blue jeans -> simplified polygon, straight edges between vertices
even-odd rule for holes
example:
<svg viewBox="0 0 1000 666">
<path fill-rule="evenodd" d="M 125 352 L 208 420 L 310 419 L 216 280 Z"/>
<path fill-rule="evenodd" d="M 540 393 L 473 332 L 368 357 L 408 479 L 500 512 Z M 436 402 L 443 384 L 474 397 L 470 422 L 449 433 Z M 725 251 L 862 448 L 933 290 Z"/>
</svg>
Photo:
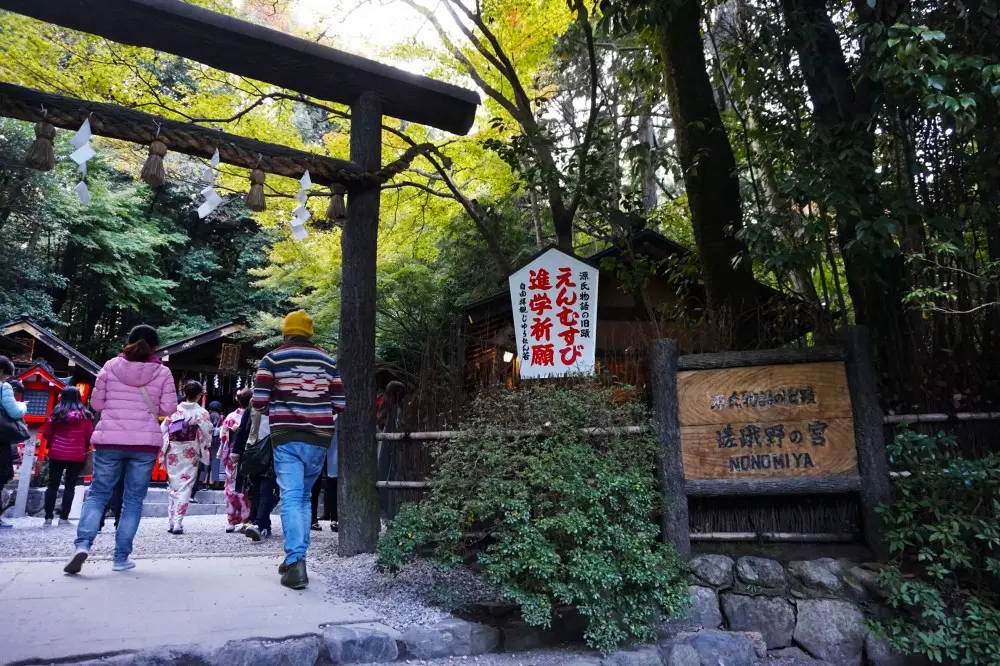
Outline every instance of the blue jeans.
<svg viewBox="0 0 1000 666">
<path fill-rule="evenodd" d="M 99 528 L 102 517 L 116 485 L 124 472 L 124 487 L 121 514 L 116 534 L 115 563 L 125 562 L 131 553 L 134 537 L 137 531 L 142 513 L 142 507 L 151 479 L 151 474 L 157 458 L 157 453 L 130 452 L 112 449 L 96 448 L 94 456 L 94 469 L 91 486 L 83 505 L 75 543 L 77 549 L 90 550 Z"/>
<path fill-rule="evenodd" d="M 274 468 L 278 485 L 281 491 L 281 504 L 282 526 L 284 537 L 285 562 L 290 565 L 301 559 L 305 559 L 310 542 L 311 512 L 310 500 L 312 488 L 321 471 L 326 459 L 327 452 L 326 448 L 298 441 L 292 441 L 274 447 Z"/>
</svg>

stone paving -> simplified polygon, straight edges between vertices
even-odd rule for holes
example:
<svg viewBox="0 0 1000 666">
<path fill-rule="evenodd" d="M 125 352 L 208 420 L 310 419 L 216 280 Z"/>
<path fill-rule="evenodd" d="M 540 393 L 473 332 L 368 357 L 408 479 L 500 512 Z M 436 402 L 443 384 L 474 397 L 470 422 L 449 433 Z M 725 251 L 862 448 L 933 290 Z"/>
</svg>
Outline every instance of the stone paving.
<svg viewBox="0 0 1000 666">
<path fill-rule="evenodd" d="M 220 647 L 232 639 L 275 638 L 319 632 L 325 626 L 379 621 L 378 617 L 358 604 L 330 603 L 325 599 L 325 582 L 318 570 L 311 575 L 311 586 L 300 593 L 280 587 L 276 570 L 280 557 L 263 556 L 255 557 L 208 557 L 138 560 L 135 570 L 112 573 L 110 560 L 89 560 L 79 576 L 63 575 L 61 562 L 0 562 L 0 605 L 6 618 L 0 624 L 0 664 L 148 648 L 152 646 L 196 643 L 206 649 Z"/>
</svg>

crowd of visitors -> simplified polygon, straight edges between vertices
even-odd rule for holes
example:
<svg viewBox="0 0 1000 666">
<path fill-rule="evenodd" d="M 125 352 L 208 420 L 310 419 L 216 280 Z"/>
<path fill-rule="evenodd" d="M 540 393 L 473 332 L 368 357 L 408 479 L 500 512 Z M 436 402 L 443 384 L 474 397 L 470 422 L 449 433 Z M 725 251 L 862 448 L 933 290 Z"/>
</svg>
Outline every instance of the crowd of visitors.
<svg viewBox="0 0 1000 666">
<path fill-rule="evenodd" d="M 321 530 L 321 519 L 337 531 L 337 415 L 346 408 L 343 385 L 335 360 L 312 342 L 313 322 L 301 309 L 286 316 L 281 329 L 285 342 L 260 360 L 252 391 L 244 388 L 235 395 L 236 409 L 224 417 L 219 401 L 203 406 L 205 389 L 198 381 L 187 381 L 178 396 L 172 374 L 154 353 L 159 344 L 158 331 L 144 324 L 133 329 L 121 354 L 107 362 L 98 374 L 88 408 L 76 387 L 66 387 L 39 435 L 49 444 L 44 526 L 67 525 L 78 479 L 87 474 L 92 477 L 77 526 L 74 555 L 63 569 L 68 575 L 81 572 L 109 510 L 114 514 L 115 538 L 112 571 L 124 571 L 136 567 L 130 558 L 145 499 L 157 460 L 168 477 L 168 533 L 184 535 L 183 522 L 204 471 L 211 471 L 213 456 L 225 474 L 226 519 L 223 529 L 261 542 L 272 537 L 271 515 L 280 501 L 285 555 L 278 568 L 281 584 L 296 590 L 308 586 L 306 562 L 312 531 Z M 10 359 L 0 356 L 0 488 L 12 478 L 17 444 L 29 439 L 24 420 L 26 411 Z M 57 518 L 56 507 L 60 485 L 64 488 Z M 322 516 L 319 511 L 320 495 L 324 497 Z"/>
</svg>

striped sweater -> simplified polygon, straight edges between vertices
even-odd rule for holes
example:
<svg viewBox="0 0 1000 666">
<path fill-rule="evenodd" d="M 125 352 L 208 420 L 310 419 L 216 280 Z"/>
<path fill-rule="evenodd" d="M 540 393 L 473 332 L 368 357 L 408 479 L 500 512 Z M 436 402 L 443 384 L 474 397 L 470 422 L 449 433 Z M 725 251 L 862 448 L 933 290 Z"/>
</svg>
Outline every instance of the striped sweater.
<svg viewBox="0 0 1000 666">
<path fill-rule="evenodd" d="M 261 361 L 256 375 L 252 405 L 255 410 L 268 413 L 271 429 L 271 442 L 276 446 L 293 441 L 301 441 L 328 448 L 334 433 L 336 415 L 346 407 L 343 383 L 335 360 L 305 338 L 293 338 L 288 342 L 269 353 Z"/>
</svg>

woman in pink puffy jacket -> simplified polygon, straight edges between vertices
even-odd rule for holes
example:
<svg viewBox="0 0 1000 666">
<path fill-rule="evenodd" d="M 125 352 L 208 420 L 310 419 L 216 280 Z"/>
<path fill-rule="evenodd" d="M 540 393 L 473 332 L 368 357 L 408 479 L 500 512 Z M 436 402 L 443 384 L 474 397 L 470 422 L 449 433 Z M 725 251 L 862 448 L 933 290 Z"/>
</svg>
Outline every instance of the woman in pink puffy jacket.
<svg viewBox="0 0 1000 666">
<path fill-rule="evenodd" d="M 142 506 L 162 441 L 159 417 L 170 416 L 178 406 L 171 373 L 152 352 L 159 344 L 157 331 L 148 325 L 140 325 L 131 330 L 123 353 L 107 362 L 98 374 L 91 400 L 91 406 L 101 416 L 91 440 L 95 450 L 92 483 L 84 503 L 75 541 L 76 553 L 63 570 L 69 574 L 79 573 L 89 553 L 99 528 L 101 517 L 119 478 L 124 474 L 123 504 L 118 527 L 112 570 L 117 571 L 129 570 L 135 566 L 129 558 L 142 513 Z"/>
</svg>

